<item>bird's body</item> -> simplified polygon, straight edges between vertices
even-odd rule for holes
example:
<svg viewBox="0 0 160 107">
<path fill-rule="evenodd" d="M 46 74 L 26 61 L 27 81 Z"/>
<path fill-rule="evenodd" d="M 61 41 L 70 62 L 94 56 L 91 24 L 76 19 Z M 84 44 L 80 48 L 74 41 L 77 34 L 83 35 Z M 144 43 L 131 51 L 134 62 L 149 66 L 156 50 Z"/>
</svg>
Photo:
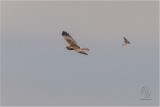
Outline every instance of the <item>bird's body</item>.
<svg viewBox="0 0 160 107">
<path fill-rule="evenodd" d="M 65 31 L 64 32 L 63 30 L 62 35 L 67 42 L 68 42 L 69 46 L 65 47 L 69 50 L 74 50 L 78 52 L 79 53 L 83 54 L 88 55 L 87 53 L 82 50 L 90 50 L 87 48 L 82 48 L 79 46 L 77 44 L 73 38 Z"/>
<path fill-rule="evenodd" d="M 124 40 L 124 44 L 121 45 L 123 46 L 127 46 L 125 45 L 130 44 L 130 42 L 124 37 L 123 36 Z"/>
</svg>

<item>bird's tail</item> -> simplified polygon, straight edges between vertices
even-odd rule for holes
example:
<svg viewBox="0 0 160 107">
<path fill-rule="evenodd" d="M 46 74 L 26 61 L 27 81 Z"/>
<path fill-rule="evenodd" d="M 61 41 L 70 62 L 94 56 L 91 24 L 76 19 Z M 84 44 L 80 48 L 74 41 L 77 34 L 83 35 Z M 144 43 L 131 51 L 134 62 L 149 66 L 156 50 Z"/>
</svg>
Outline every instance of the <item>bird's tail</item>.
<svg viewBox="0 0 160 107">
<path fill-rule="evenodd" d="M 127 44 L 125 43 L 123 44 L 121 45 L 124 46 Z"/>
<path fill-rule="evenodd" d="M 81 47 L 82 50 L 86 50 L 89 51 L 89 49 L 87 48 L 83 48 Z"/>
<path fill-rule="evenodd" d="M 77 52 L 82 54 L 89 55 L 81 49 L 77 49 L 74 51 L 78 51 Z"/>
</svg>

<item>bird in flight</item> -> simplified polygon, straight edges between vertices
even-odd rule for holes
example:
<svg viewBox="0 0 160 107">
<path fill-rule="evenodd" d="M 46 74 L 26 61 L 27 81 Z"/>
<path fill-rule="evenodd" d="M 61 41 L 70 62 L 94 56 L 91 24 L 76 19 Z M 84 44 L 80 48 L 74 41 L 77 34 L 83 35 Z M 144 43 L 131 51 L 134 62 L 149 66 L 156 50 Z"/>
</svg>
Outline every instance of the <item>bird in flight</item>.
<svg viewBox="0 0 160 107">
<path fill-rule="evenodd" d="M 77 45 L 77 44 L 73 38 L 65 31 L 64 32 L 63 30 L 62 35 L 67 42 L 68 42 L 69 46 L 65 47 L 69 50 L 74 50 L 78 52 L 79 53 L 83 54 L 88 55 L 84 50 L 90 51 L 89 50 L 88 48 L 83 48 Z"/>
<path fill-rule="evenodd" d="M 124 37 L 123 36 L 124 40 L 124 44 L 121 45 L 123 46 L 127 46 L 125 45 L 130 44 L 130 42 Z"/>
</svg>

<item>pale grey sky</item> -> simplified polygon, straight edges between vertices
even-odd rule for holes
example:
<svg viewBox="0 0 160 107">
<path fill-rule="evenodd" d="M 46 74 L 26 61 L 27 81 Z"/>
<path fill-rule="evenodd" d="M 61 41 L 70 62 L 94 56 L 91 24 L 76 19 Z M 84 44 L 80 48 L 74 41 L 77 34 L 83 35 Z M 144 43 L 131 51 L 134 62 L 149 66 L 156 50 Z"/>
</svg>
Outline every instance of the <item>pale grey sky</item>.
<svg viewBox="0 0 160 107">
<path fill-rule="evenodd" d="M 2 33 L 1 37 L 2 47 L 2 68 L 1 77 L 2 83 L 1 87 L 2 91 L 2 105 L 12 106 L 27 106 L 31 105 L 44 106 L 72 105 L 83 106 L 97 106 L 101 105 L 108 106 L 114 106 L 118 105 L 123 106 L 133 106 L 158 105 L 158 97 L 159 93 L 158 86 L 159 82 L 158 57 L 159 53 L 158 48 L 158 2 L 144 1 L 143 2 L 137 1 L 132 2 L 122 1 L 117 2 L 107 1 L 100 2 L 98 1 L 91 2 L 83 1 L 75 2 L 71 1 L 67 2 L 45 1 L 37 1 L 19 2 L 21 1 L 7 2 L 3 1 L 1 7 Z M 80 46 L 89 48 L 88 56 L 83 55 L 73 51 L 69 51 L 65 48 L 67 44 L 61 35 L 63 30 L 67 31 L 77 42 Z M 141 94 L 141 90 L 143 86 L 148 86 L 151 91 L 150 100 L 139 100 L 144 98 Z M 123 41 L 123 35 L 132 43 L 122 48 Z"/>
</svg>

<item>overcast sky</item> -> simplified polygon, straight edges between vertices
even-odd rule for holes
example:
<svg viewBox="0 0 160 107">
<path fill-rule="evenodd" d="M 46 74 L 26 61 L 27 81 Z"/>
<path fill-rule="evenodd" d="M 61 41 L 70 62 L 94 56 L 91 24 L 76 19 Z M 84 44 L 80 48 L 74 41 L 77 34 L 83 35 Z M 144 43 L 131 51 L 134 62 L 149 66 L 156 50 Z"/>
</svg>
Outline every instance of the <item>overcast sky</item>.
<svg viewBox="0 0 160 107">
<path fill-rule="evenodd" d="M 1 76 L 2 83 L 1 87 L 2 91 L 2 105 L 25 106 L 33 105 L 42 106 L 54 106 L 63 105 L 92 106 L 98 105 L 109 106 L 114 106 L 118 105 L 123 106 L 133 106 L 158 105 L 158 83 L 159 79 L 158 60 L 158 2 L 144 1 L 145 2 L 133 1 L 135 2 L 121 1 L 117 2 L 107 1 L 100 2 L 96 1 L 92 2 L 83 1 L 75 2 L 71 1 L 67 2 L 45 1 L 39 1 L 19 2 L 21 1 L 7 2 L 3 1 L 1 6 L 2 32 L 2 69 Z M 63 30 L 67 31 L 76 41 L 79 45 L 90 49 L 87 56 L 74 51 L 70 51 L 65 48 L 68 45 L 61 35 Z M 146 99 L 141 93 L 142 86 L 147 86 L 151 91 L 151 95 Z M 122 48 L 123 41 L 123 37 L 125 37 L 132 43 Z"/>
</svg>

